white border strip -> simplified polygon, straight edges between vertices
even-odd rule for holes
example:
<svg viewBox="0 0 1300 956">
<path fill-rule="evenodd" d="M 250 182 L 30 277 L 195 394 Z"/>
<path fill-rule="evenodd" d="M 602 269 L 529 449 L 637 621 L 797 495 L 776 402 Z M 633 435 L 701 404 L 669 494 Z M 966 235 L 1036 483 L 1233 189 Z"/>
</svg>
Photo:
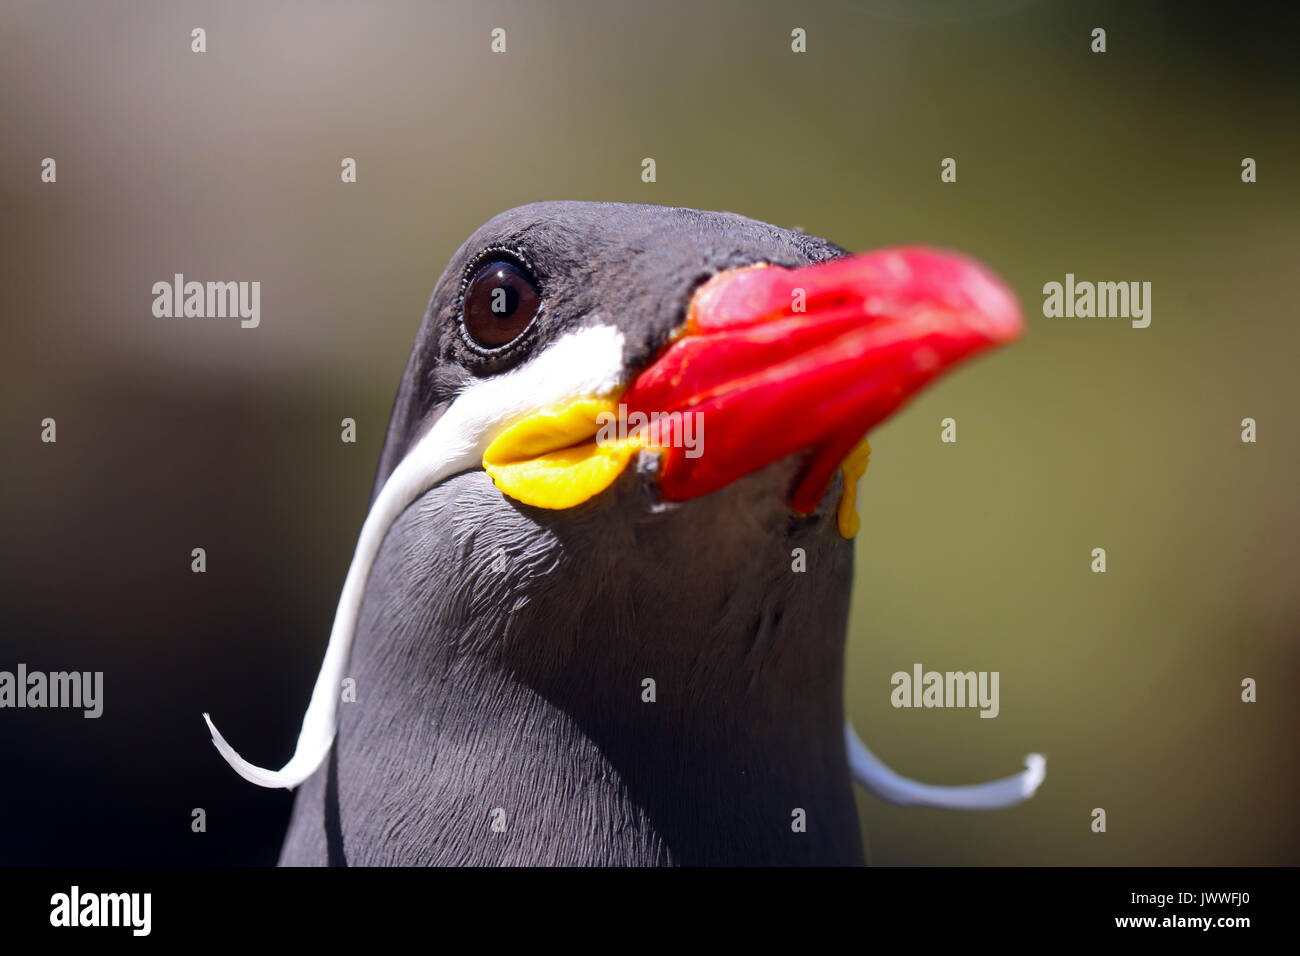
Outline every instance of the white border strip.
<svg viewBox="0 0 1300 956">
<path fill-rule="evenodd" d="M 1041 754 L 1030 754 L 1025 759 L 1025 770 L 1011 776 L 981 784 L 942 786 L 924 784 L 901 776 L 885 765 L 861 741 L 850 722 L 845 723 L 845 739 L 851 772 L 856 780 L 875 795 L 888 802 L 905 806 L 921 806 L 961 810 L 987 810 L 1011 807 L 1030 799 L 1044 780 L 1046 760 Z"/>
</svg>

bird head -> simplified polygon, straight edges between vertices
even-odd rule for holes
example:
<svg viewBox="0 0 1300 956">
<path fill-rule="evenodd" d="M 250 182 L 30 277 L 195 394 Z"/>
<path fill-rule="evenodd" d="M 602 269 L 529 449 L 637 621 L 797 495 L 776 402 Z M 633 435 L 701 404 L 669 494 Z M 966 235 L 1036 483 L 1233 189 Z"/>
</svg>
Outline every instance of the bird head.
<svg viewBox="0 0 1300 956">
<path fill-rule="evenodd" d="M 779 462 L 792 482 L 776 496 L 791 516 L 811 516 L 826 496 L 835 472 L 870 430 L 936 377 L 967 358 L 1018 336 L 1022 325 L 1015 298 L 991 273 L 964 256 L 922 248 L 896 248 L 854 257 L 827 241 L 728 214 L 663 207 L 598 203 L 537 203 L 492 218 L 460 248 L 437 285 L 405 375 L 375 491 L 417 440 L 450 413 L 456 427 L 440 438 L 448 451 L 468 448 L 503 495 L 524 506 L 560 511 L 583 507 L 630 473 L 640 475 L 648 506 L 704 497 Z M 844 508 L 836 523 L 847 538 L 855 523 Z"/>
<path fill-rule="evenodd" d="M 699 688 L 711 679 L 720 722 L 743 710 L 767 682 L 782 700 L 823 693 L 839 677 L 850 583 L 853 488 L 866 463 L 865 435 L 937 376 L 984 350 L 1017 338 L 1023 325 L 1015 298 L 992 274 L 965 256 L 918 247 L 851 255 L 831 242 L 726 213 L 643 205 L 549 202 L 514 208 L 488 221 L 457 250 L 434 289 L 399 388 L 368 514 L 341 598 L 329 647 L 293 760 L 278 772 L 248 765 L 212 727 L 217 746 L 242 776 L 265 786 L 295 786 L 319 766 L 335 735 L 339 681 L 347 671 L 362 602 L 410 643 L 432 622 L 464 635 L 457 647 L 486 655 L 588 725 L 618 713 L 619 703 L 592 701 L 646 672 Z M 810 635 L 799 647 L 777 638 L 799 616 Z M 812 574 L 791 575 L 790 554 L 803 547 Z M 831 690 L 824 717 L 838 722 L 840 694 Z"/>
</svg>

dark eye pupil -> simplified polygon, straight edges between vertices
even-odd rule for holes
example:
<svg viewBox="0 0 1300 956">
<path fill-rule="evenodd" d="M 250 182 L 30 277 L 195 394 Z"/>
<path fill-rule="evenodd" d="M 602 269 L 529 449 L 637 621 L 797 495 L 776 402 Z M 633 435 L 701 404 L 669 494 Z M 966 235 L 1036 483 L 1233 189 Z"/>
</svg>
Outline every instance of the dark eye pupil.
<svg viewBox="0 0 1300 956">
<path fill-rule="evenodd" d="M 495 348 L 509 343 L 523 331 L 536 313 L 540 304 L 539 294 L 531 277 L 516 263 L 506 260 L 493 260 L 485 263 L 476 270 L 466 286 L 463 304 L 463 317 L 466 331 L 478 345 L 488 348 Z"/>
</svg>

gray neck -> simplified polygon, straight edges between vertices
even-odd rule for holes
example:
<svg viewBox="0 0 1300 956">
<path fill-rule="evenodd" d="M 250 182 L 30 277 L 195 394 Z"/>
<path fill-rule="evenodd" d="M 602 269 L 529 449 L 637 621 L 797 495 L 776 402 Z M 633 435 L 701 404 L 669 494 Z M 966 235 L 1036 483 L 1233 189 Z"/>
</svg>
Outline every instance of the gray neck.
<svg viewBox="0 0 1300 956">
<path fill-rule="evenodd" d="M 855 864 L 863 862 L 858 824 L 842 739 L 842 657 L 852 550 L 811 526 L 787 540 L 759 527 L 751 540 L 712 534 L 718 504 L 640 527 L 621 526 L 594 511 L 586 528 L 513 509 L 480 510 L 501 500 L 479 472 L 454 479 L 407 511 L 388 535 L 368 588 L 350 668 L 359 700 L 343 704 L 331 773 L 319 774 L 303 788 L 285 849 L 284 862 L 347 862 L 351 864 Z M 680 521 L 691 522 L 716 545 L 695 571 L 682 565 Z M 809 571 L 799 575 L 790 570 L 792 547 L 805 547 Z M 627 539 L 592 543 L 591 530 Z M 518 541 L 535 542 L 533 552 L 511 551 Z"/>
</svg>

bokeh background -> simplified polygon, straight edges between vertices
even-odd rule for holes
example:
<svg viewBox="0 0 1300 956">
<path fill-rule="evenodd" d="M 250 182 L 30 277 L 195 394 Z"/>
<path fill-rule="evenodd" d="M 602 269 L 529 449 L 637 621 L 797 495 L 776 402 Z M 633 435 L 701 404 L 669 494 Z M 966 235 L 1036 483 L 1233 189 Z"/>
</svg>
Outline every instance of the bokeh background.
<svg viewBox="0 0 1300 956">
<path fill-rule="evenodd" d="M 991 264 L 1024 299 L 1030 327 L 1024 342 L 959 371 L 873 435 L 848 652 L 847 708 L 869 744 L 898 771 L 935 783 L 975 782 L 1014 772 L 1030 750 L 1048 755 L 1048 780 L 1031 803 L 983 815 L 896 808 L 860 795 L 871 861 L 878 864 L 1297 864 L 1300 546 L 1296 280 L 1300 241 L 1295 14 L 1182 3 L 888 2 L 488 3 L 5 3 L 0 18 L 0 424 L 4 434 L 0 554 L 0 668 L 104 670 L 105 716 L 94 722 L 65 711 L 0 711 L 0 863 L 273 863 L 292 797 L 246 785 L 215 754 L 199 715 L 206 708 L 252 762 L 277 767 L 291 753 L 365 509 L 393 394 L 432 284 L 461 240 L 496 211 L 537 199 L 625 200 L 728 210 L 831 238 L 853 250 L 911 241 L 961 248 Z M 1001 671 L 1001 716 L 891 708 L 889 674 L 912 666 Z M 178 271 L 198 280 L 261 280 L 262 324 L 153 318 L 151 285 Z M 1042 318 L 1042 285 L 1069 272 L 1082 279 L 1151 281 L 1153 322 L 1142 331 L 1121 320 Z M 940 444 L 939 421 L 957 418 L 959 443 Z M 939 183 L 941 158 L 957 158 L 958 183 Z M 359 421 L 357 445 L 339 442 L 342 417 Z M 339 182 L 342 157 L 358 159 L 358 183 Z M 1108 573 L 1089 572 L 1091 548 L 1107 548 Z M 488 52 L 494 26 L 507 28 L 508 53 Z M 1259 681 L 1258 703 L 1239 702 L 1244 676 Z M 44 417 L 58 420 L 58 444 L 39 442 Z M 188 570 L 195 546 L 207 548 L 208 574 Z M 208 53 L 189 52 L 194 26 L 207 29 Z M 808 53 L 789 52 L 794 26 L 807 29 Z M 190 832 L 191 808 L 206 808 L 208 833 Z M 58 184 L 39 182 L 45 156 L 57 159 Z M 1105 55 L 1088 50 L 1095 26 L 1109 31 Z M 1244 156 L 1258 160 L 1259 182 L 1240 182 Z M 658 182 L 640 182 L 642 157 L 657 159 Z M 1109 813 L 1104 836 L 1088 829 L 1094 806 Z M 1239 441 L 1245 416 L 1258 420 L 1258 443 Z"/>
</svg>

